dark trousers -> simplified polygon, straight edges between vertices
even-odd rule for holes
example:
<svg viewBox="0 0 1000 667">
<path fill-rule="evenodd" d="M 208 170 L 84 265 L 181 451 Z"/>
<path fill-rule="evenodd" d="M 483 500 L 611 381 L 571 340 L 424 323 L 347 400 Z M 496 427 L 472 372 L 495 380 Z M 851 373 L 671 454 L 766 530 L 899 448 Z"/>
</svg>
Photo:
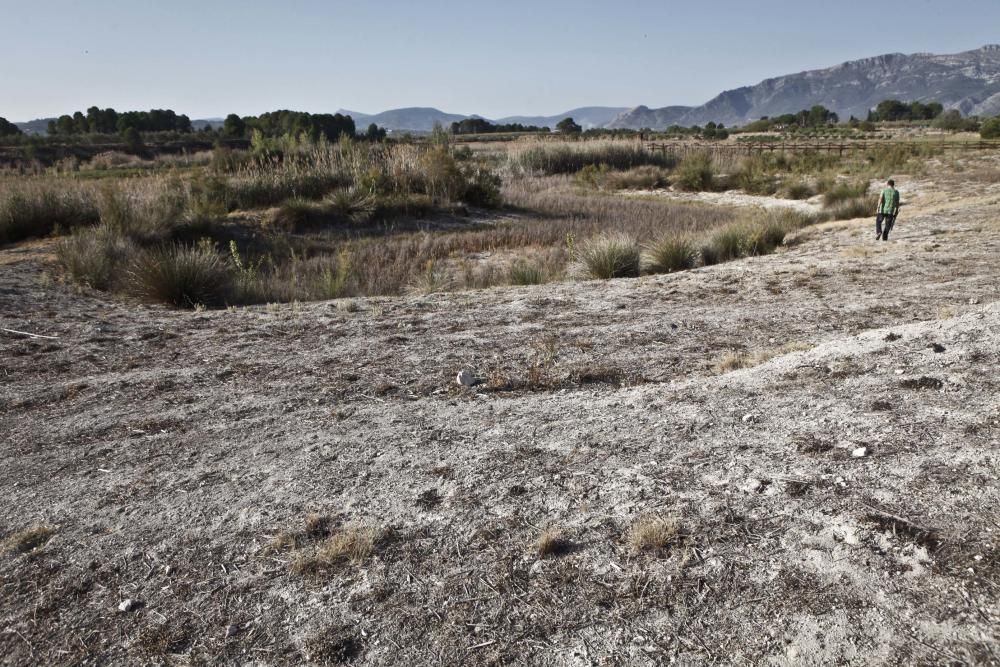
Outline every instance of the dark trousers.
<svg viewBox="0 0 1000 667">
<path fill-rule="evenodd" d="M 876 239 L 888 240 L 888 236 L 895 222 L 896 216 L 894 215 L 879 213 L 876 218 Z M 883 221 L 885 225 L 883 229 Z"/>
</svg>

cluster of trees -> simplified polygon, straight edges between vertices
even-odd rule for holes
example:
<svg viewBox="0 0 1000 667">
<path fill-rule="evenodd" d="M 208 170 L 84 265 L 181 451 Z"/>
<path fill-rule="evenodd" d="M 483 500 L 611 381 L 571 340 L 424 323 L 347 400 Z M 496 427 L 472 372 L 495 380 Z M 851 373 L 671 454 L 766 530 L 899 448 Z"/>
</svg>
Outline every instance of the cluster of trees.
<svg viewBox="0 0 1000 667">
<path fill-rule="evenodd" d="M 567 117 L 557 123 L 556 130 L 564 134 L 577 134 L 582 132 L 582 127 L 574 121 L 572 117 Z"/>
<path fill-rule="evenodd" d="M 123 133 L 129 130 L 140 132 L 175 132 L 188 133 L 192 131 L 191 121 L 188 116 L 182 114 L 178 115 L 172 110 L 157 109 L 146 111 L 117 112 L 112 108 L 102 109 L 95 106 L 88 109 L 86 115 L 79 111 L 72 115 L 62 115 L 58 119 L 49 122 L 48 131 L 49 135 L 75 135 L 93 133 L 106 134 Z"/>
<path fill-rule="evenodd" d="M 884 100 L 878 104 L 874 110 L 869 111 L 867 120 L 872 122 L 887 121 L 906 121 L 933 120 L 943 113 L 943 105 L 937 102 L 931 102 L 926 104 L 916 101 L 907 103 L 897 100 Z"/>
<path fill-rule="evenodd" d="M 980 129 L 980 134 L 983 139 L 1000 139 L 1000 116 L 991 118 L 983 122 Z"/>
<path fill-rule="evenodd" d="M 838 114 L 821 105 L 815 105 L 809 109 L 804 109 L 796 113 L 791 113 L 773 117 L 764 117 L 745 126 L 743 130 L 747 132 L 760 132 L 791 127 L 821 127 L 840 123 Z"/>
<path fill-rule="evenodd" d="M 314 114 L 285 110 L 280 110 L 255 116 L 242 117 L 231 113 L 224 121 L 222 132 L 224 136 L 236 138 L 249 136 L 256 130 L 266 137 L 274 137 L 287 135 L 296 137 L 305 135 L 314 140 L 324 137 L 333 142 L 344 136 L 354 137 L 357 131 L 352 117 L 339 114 Z M 384 136 L 384 132 L 375 126 L 374 131 L 370 126 L 367 133 Z"/>
<path fill-rule="evenodd" d="M 20 135 L 22 132 L 16 125 L 8 121 L 4 118 L 0 116 L 0 137 Z"/>
<path fill-rule="evenodd" d="M 451 133 L 456 135 L 473 134 L 505 133 L 524 132 L 550 132 L 550 127 L 526 126 L 520 123 L 502 124 L 495 124 L 480 118 L 469 118 L 451 124 Z"/>
</svg>

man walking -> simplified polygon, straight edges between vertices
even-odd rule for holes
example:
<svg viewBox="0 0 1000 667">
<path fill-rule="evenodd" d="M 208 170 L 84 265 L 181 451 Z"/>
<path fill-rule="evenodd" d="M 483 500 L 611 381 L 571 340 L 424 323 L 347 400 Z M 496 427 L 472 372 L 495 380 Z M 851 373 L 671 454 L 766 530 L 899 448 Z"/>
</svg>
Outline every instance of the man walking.
<svg viewBox="0 0 1000 667">
<path fill-rule="evenodd" d="M 894 180 L 890 179 L 887 183 L 887 187 L 883 189 L 880 195 L 877 212 L 876 223 L 876 240 L 880 239 L 886 241 L 897 217 L 900 205 L 900 197 L 899 193 L 894 186 Z M 885 225 L 883 230 L 883 221 Z"/>
</svg>

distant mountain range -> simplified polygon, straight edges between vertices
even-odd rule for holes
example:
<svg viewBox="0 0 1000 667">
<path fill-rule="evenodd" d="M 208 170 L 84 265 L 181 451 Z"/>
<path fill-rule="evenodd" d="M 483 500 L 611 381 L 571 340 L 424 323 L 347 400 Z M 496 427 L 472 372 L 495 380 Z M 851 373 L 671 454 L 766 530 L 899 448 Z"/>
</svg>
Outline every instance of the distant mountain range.
<svg viewBox="0 0 1000 667">
<path fill-rule="evenodd" d="M 845 119 L 852 115 L 862 119 L 881 101 L 888 99 L 942 103 L 947 109 L 957 109 L 966 115 L 994 116 L 1000 114 L 1000 45 L 989 45 L 979 49 L 951 55 L 915 54 L 890 54 L 848 62 L 826 69 L 808 71 L 767 79 L 757 84 L 726 91 L 701 106 L 635 107 L 582 107 L 552 116 L 509 116 L 492 122 L 554 127 L 562 118 L 571 117 L 584 128 L 663 129 L 672 125 L 704 125 L 710 121 L 731 126 L 744 124 L 762 117 L 793 113 L 820 103 Z M 447 128 L 452 122 L 481 117 L 447 113 L 434 108 L 411 107 L 370 114 L 344 110 L 338 112 L 353 117 L 360 132 L 372 123 L 395 132 L 430 132 L 437 122 Z M 27 133 L 44 133 L 50 118 L 16 124 Z M 196 130 L 207 124 L 215 127 L 221 125 L 221 119 L 192 120 Z"/>
<path fill-rule="evenodd" d="M 390 110 L 376 114 L 368 114 L 342 109 L 338 113 L 351 116 L 360 131 L 372 123 L 384 128 L 395 131 L 430 132 L 436 123 L 440 123 L 442 127 L 447 128 L 453 123 L 470 118 L 485 118 L 477 115 L 470 116 L 447 113 L 434 108 L 417 107 Z M 553 128 L 560 121 L 570 116 L 585 129 L 604 127 L 618 116 L 629 109 L 624 107 L 581 107 L 553 116 L 511 116 L 490 121 L 501 124 L 519 124 Z"/>
<path fill-rule="evenodd" d="M 768 79 L 755 85 L 726 91 L 699 107 L 668 107 L 654 110 L 641 106 L 622 114 L 608 124 L 609 128 L 662 128 L 675 124 L 684 126 L 703 125 L 711 121 L 731 125 L 740 125 L 760 118 L 790 113 L 819 104 L 838 113 L 844 120 L 852 115 L 862 119 L 881 101 L 888 99 L 907 101 L 936 101 L 969 115 L 991 116 L 1000 114 L 1000 45 L 989 45 L 976 50 L 950 55 L 916 54 L 891 54 L 843 63 L 834 67 Z"/>
</svg>

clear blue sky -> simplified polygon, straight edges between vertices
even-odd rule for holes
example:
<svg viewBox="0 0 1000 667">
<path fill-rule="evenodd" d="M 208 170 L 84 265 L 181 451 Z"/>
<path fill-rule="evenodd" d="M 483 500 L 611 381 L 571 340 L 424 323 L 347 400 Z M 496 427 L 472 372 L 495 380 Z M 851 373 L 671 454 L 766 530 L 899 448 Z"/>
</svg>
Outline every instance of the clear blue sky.
<svg viewBox="0 0 1000 667">
<path fill-rule="evenodd" d="M 584 104 L 613 106 L 701 104 L 723 90 L 775 76 L 888 52 L 957 52 L 1000 41 L 1000 3 L 996 0 L 836 0 L 762 0 L 679 2 L 666 0 L 564 1 L 385 0 L 381 2 L 209 0 L 50 0 L 42 4 L 21 0 L 0 0 L 0 116 L 20 122 L 100 105 L 120 110 L 170 108 L 195 118 L 238 113 L 244 115 L 282 108 L 323 113 L 343 108 L 371 113 L 402 106 L 434 106 L 446 111 L 495 117 L 517 114 L 555 114 Z"/>
</svg>

